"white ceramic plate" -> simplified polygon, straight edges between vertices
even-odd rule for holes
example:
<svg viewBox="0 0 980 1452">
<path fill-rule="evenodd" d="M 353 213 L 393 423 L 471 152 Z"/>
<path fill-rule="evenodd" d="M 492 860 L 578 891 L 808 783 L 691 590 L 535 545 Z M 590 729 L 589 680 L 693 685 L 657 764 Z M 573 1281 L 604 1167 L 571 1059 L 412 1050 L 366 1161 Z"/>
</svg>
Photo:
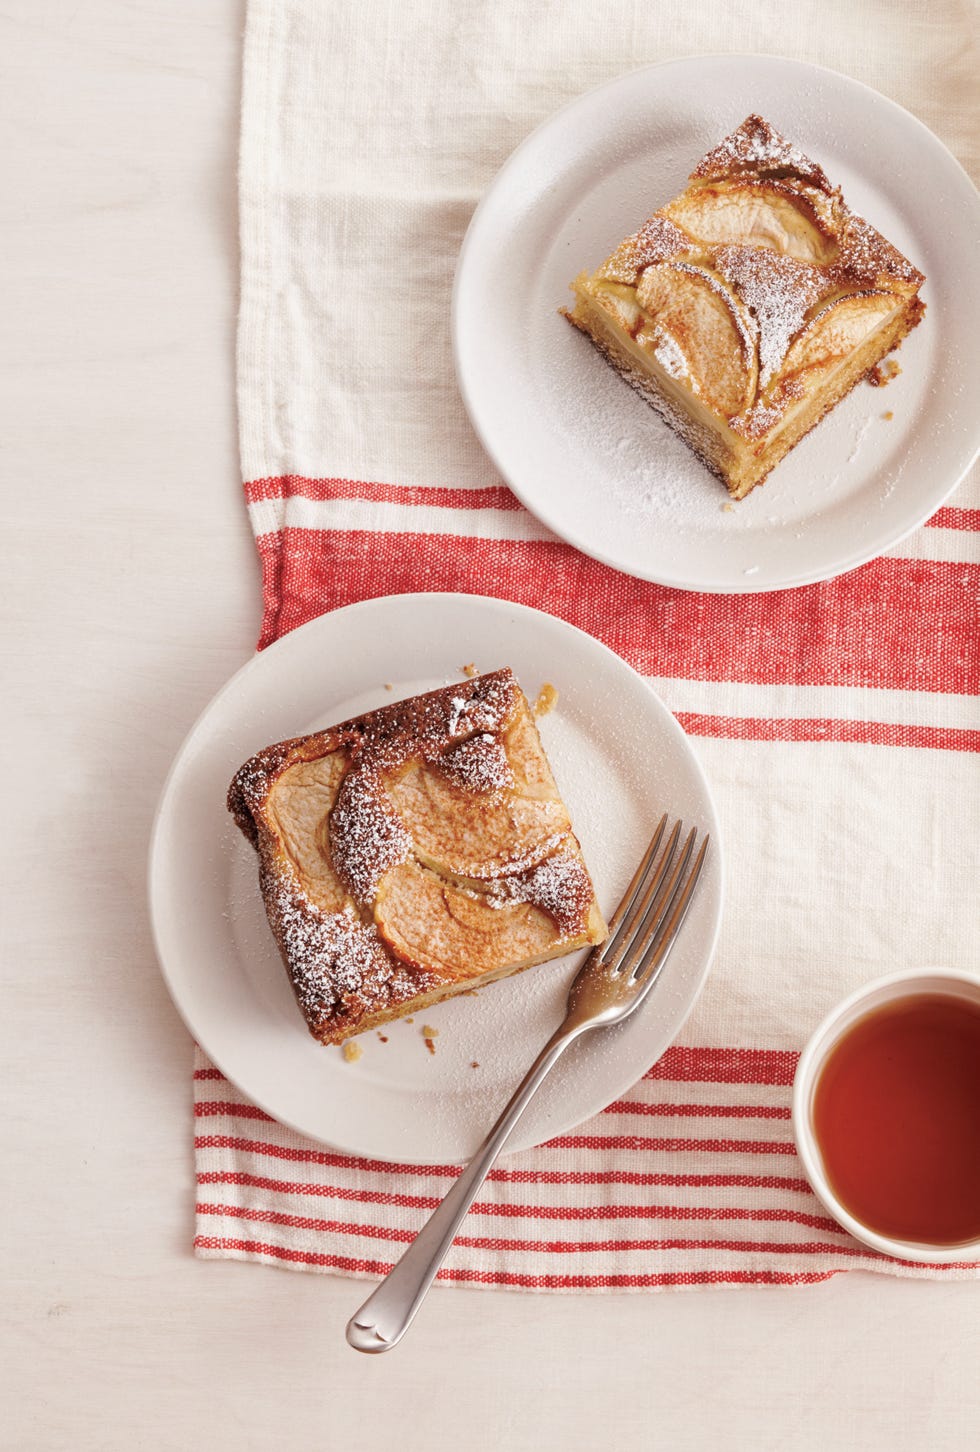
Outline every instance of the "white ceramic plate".
<svg viewBox="0 0 980 1452">
<path fill-rule="evenodd" d="M 574 1126 L 631 1086 L 675 1038 L 707 975 L 720 925 L 723 877 L 720 834 L 708 786 L 681 728 L 641 678 L 617 656 L 585 634 L 546 613 L 471 595 L 422 595 L 387 597 L 338 610 L 297 630 L 252 660 L 224 687 L 193 728 L 172 767 L 158 810 L 150 856 L 149 890 L 156 946 L 169 988 L 192 1034 L 230 1080 L 275 1118 L 343 1150 L 408 1162 L 456 1162 L 472 1153 L 559 1019 L 580 953 L 426 1011 L 426 1022 L 440 1030 L 434 1056 L 425 1047 L 419 1023 L 396 1022 L 386 1029 L 387 1044 L 372 1033 L 362 1036 L 363 1057 L 354 1064 L 312 1040 L 299 1014 L 259 897 L 255 855 L 225 810 L 226 787 L 241 761 L 266 744 L 328 725 L 393 699 L 461 679 L 460 666 L 473 661 L 481 671 L 511 665 L 531 698 L 547 680 L 559 687 L 559 705 L 539 722 L 544 742 L 607 913 L 615 906 L 660 815 L 667 809 L 712 834 L 714 847 L 681 935 L 649 1002 L 625 1026 L 592 1036 L 569 1050 L 539 1094 L 514 1137 L 513 1148 L 527 1147 Z"/>
<path fill-rule="evenodd" d="M 581 97 L 536 130 L 506 163 L 476 211 L 462 248 L 454 290 L 453 343 L 461 392 L 483 445 L 516 494 L 548 527 L 586 553 L 639 578 L 707 592 L 753 592 L 796 586 L 833 577 L 887 550 L 926 520 L 955 487 L 980 448 L 980 297 L 976 281 L 980 199 L 967 176 L 935 136 L 901 107 L 843 75 L 803 63 L 768 57 L 707 57 L 672 62 L 632 73 Z M 727 511 L 725 489 L 557 311 L 570 300 L 568 283 L 582 268 L 593 269 L 650 214 L 681 190 L 697 159 L 755 110 L 822 164 L 854 210 L 868 218 L 925 272 L 928 313 L 898 354 L 903 373 L 884 390 L 861 385 L 747 499 Z"/>
</svg>

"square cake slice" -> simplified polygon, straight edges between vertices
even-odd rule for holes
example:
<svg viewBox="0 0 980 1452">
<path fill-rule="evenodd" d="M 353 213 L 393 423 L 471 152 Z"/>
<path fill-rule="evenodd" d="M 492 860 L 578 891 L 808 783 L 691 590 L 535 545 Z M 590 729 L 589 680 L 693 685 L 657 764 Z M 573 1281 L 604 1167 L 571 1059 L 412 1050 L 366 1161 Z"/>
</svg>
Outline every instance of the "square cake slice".
<svg viewBox="0 0 980 1452">
<path fill-rule="evenodd" d="M 591 274 L 582 272 L 571 285 L 576 301 L 567 317 L 681 436 L 738 500 L 760 483 L 793 446 L 906 336 L 925 312 L 918 294 L 925 277 L 869 223 L 852 212 L 821 169 L 757 115 L 753 115 L 698 163 L 685 190 L 653 215 Z"/>
<path fill-rule="evenodd" d="M 371 711 L 330 729 L 266 747 L 238 769 L 228 792 L 228 808 L 258 854 L 260 887 L 272 931 L 312 1035 L 330 1045 L 427 1006 L 606 938 L 607 930 L 569 816 L 558 791 L 526 699 L 510 669 L 504 669 Z"/>
</svg>

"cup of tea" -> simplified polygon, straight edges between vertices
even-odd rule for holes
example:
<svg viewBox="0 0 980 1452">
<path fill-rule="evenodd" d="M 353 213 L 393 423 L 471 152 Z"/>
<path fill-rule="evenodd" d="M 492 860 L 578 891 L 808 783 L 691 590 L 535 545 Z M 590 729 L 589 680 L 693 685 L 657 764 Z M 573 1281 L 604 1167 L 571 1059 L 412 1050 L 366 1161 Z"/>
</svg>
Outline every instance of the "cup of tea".
<svg viewBox="0 0 980 1452">
<path fill-rule="evenodd" d="M 980 1262 L 980 977 L 956 970 L 929 968 L 898 972 L 865 985 L 834 1009 L 816 1029 L 800 1057 L 794 1082 L 792 1118 L 798 1155 L 810 1185 L 831 1215 L 859 1241 L 888 1256 L 924 1263 Z"/>
</svg>

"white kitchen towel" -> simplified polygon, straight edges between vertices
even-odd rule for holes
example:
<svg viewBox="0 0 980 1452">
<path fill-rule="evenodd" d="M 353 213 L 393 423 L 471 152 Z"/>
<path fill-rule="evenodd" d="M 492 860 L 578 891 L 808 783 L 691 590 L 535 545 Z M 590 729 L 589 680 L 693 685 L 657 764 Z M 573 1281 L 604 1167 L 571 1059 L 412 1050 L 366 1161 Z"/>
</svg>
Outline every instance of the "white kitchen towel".
<svg viewBox="0 0 980 1452">
<path fill-rule="evenodd" d="M 538 605 L 596 634 L 647 677 L 687 730 L 712 783 L 728 848 L 728 906 L 715 969 L 682 1038 L 631 1092 L 571 1135 L 500 1162 L 449 1256 L 444 1280 L 555 1290 L 810 1282 L 852 1267 L 910 1275 L 975 1276 L 975 1269 L 915 1268 L 866 1253 L 825 1215 L 800 1174 L 789 1127 L 790 1082 L 800 1047 L 825 1010 L 858 983 L 899 967 L 937 963 L 978 971 L 976 887 L 980 874 L 980 483 L 974 473 L 927 525 L 885 556 L 833 582 L 777 594 L 724 597 L 667 590 L 616 574 L 559 542 L 517 504 L 475 439 L 455 386 L 449 342 L 449 294 L 459 246 L 474 206 L 513 147 L 567 99 L 638 66 L 697 52 L 768 52 L 825 64 L 875 86 L 919 115 L 969 167 L 976 166 L 970 16 L 960 4 L 838 0 L 813 5 L 633 3 L 375 3 L 250 0 L 245 50 L 241 161 L 242 295 L 238 363 L 243 479 L 264 574 L 263 645 L 320 612 L 361 598 L 413 590 L 469 590 Z M 447 1187 L 453 1166 L 398 1166 L 339 1155 L 272 1122 L 200 1055 L 196 1067 L 198 1252 L 362 1276 L 382 1274 Z"/>
</svg>

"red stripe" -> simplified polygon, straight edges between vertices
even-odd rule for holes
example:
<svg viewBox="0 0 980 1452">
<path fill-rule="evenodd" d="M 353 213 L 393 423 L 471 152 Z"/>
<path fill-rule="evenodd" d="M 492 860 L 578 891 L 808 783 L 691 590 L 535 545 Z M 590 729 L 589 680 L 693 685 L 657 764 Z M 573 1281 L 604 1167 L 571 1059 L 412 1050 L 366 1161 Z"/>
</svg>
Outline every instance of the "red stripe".
<svg viewBox="0 0 980 1452">
<path fill-rule="evenodd" d="M 702 1048 L 683 1046 L 672 1046 L 643 1077 L 650 1079 L 689 1082 L 743 1084 L 792 1085 L 799 1057 L 798 1051 L 725 1047 L 717 1048 Z"/>
<path fill-rule="evenodd" d="M 314 1196 L 339 1200 L 350 1203 L 362 1203 L 406 1209 L 433 1210 L 440 1202 L 440 1196 L 409 1195 L 405 1193 L 327 1184 L 312 1185 L 278 1180 L 273 1178 L 232 1173 L 211 1172 L 197 1175 L 198 1186 L 229 1184 L 272 1191 L 277 1194 Z"/>
<path fill-rule="evenodd" d="M 721 1207 L 636 1204 L 574 1206 L 566 1204 L 538 1205 L 483 1202 L 474 1202 L 470 1213 L 504 1218 L 564 1222 L 616 1220 L 737 1221 L 798 1224 L 827 1231 L 840 1231 L 840 1227 L 830 1217 L 782 1208 Z"/>
<path fill-rule="evenodd" d="M 577 1148 L 640 1151 L 731 1153 L 795 1155 L 795 1148 L 791 1142 L 662 1138 L 627 1135 L 595 1135 L 566 1135 L 547 1142 L 545 1148 Z M 328 1151 L 314 1151 L 275 1146 L 227 1135 L 209 1135 L 195 1137 L 195 1148 L 232 1148 L 270 1154 L 296 1162 L 318 1163 L 386 1173 L 429 1174 L 455 1178 L 460 1172 L 460 1166 L 423 1166 L 358 1158 Z"/>
<path fill-rule="evenodd" d="M 698 1175 L 604 1171 L 563 1172 L 557 1171 L 509 1171 L 497 1169 L 488 1176 L 488 1182 L 561 1185 L 612 1185 L 640 1187 L 753 1188 L 813 1195 L 806 1180 L 786 1177 L 730 1174 Z M 399 1192 L 381 1191 L 300 1181 L 289 1181 L 237 1171 L 204 1171 L 197 1174 L 197 1185 L 229 1185 L 268 1190 L 280 1194 L 326 1197 L 361 1203 L 372 1199 L 374 1203 L 413 1207 L 429 1203 L 427 1197 L 412 1196 Z"/>
<path fill-rule="evenodd" d="M 742 718 L 696 713 L 676 712 L 677 719 L 688 733 L 697 736 L 738 740 L 799 742 L 824 741 L 973 752 L 980 752 L 980 730 L 974 730 L 828 718 Z"/>
<path fill-rule="evenodd" d="M 274 1123 L 274 1119 L 255 1105 L 242 1101 L 221 1101 L 199 1100 L 194 1105 L 194 1117 L 212 1117 L 222 1115 L 238 1118 L 261 1120 L 265 1122 Z"/>
<path fill-rule="evenodd" d="M 932 527 L 968 531 L 980 531 L 980 509 L 946 506 L 940 508 L 927 522 L 927 526 Z"/>
<path fill-rule="evenodd" d="M 677 1286 L 740 1284 L 814 1284 L 831 1278 L 838 1271 L 812 1272 L 786 1272 L 771 1270 L 717 1270 L 608 1275 L 580 1275 L 538 1274 L 475 1270 L 443 1266 L 437 1278 L 443 1281 L 542 1290 L 629 1289 Z M 194 1242 L 195 1248 L 202 1251 L 234 1251 L 294 1263 L 381 1277 L 391 1270 L 393 1262 L 375 1261 L 323 1253 L 297 1250 L 262 1242 L 224 1237 L 196 1236 Z"/>
<path fill-rule="evenodd" d="M 780 1119 L 790 1119 L 790 1108 L 780 1106 L 675 1104 L 616 1101 L 601 1111 L 607 1114 L 625 1113 L 652 1115 L 667 1117 L 718 1117 Z M 237 1118 L 258 1119 L 268 1122 L 276 1121 L 258 1107 L 246 1102 L 225 1100 L 220 1101 L 200 1100 L 194 1104 L 195 1117 L 215 1117 L 220 1115 Z"/>
<path fill-rule="evenodd" d="M 816 1242 L 744 1241 L 732 1239 L 703 1239 L 661 1238 L 566 1241 L 460 1235 L 453 1240 L 456 1247 L 472 1249 L 557 1254 L 600 1252 L 627 1252 L 637 1250 L 665 1250 L 717 1249 L 750 1253 L 834 1253 L 867 1256 L 868 1252 L 859 1246 L 835 1242 Z M 199 1202 L 195 1211 L 202 1216 L 215 1216 L 302 1230 L 403 1243 L 411 1243 L 418 1234 L 417 1228 L 383 1226 L 305 1217 L 277 1211 L 205 1202 Z M 839 1227 L 831 1225 L 837 1233 L 844 1234 Z"/>
<path fill-rule="evenodd" d="M 195 1149 L 225 1149 L 258 1154 L 292 1163 L 309 1164 L 381 1173 L 454 1178 L 460 1173 L 461 1166 L 431 1164 L 427 1165 L 407 1164 L 369 1159 L 359 1159 L 334 1151 L 281 1145 L 234 1136 L 220 1134 L 195 1136 Z"/>
<path fill-rule="evenodd" d="M 848 1257 L 870 1258 L 872 1253 L 850 1245 L 828 1242 L 809 1242 L 745 1241 L 718 1239 L 683 1239 L 679 1238 L 566 1242 L 496 1239 L 460 1236 L 453 1243 L 460 1248 L 498 1252 L 563 1254 L 615 1253 L 706 1250 L 753 1254 L 833 1254 Z M 407 1240 L 414 1240 L 414 1233 L 409 1233 Z"/>
<path fill-rule="evenodd" d="M 709 1210 L 701 1205 L 551 1205 L 491 1205 L 476 1200 L 470 1208 L 470 1215 L 502 1215 L 510 1220 L 576 1221 L 583 1220 L 670 1220 L 699 1221 L 732 1220 L 771 1225 L 783 1224 L 800 1225 L 842 1236 L 847 1233 L 834 1221 L 823 1215 L 809 1215 L 794 1210 L 736 1210 L 732 1208 Z M 364 1225 L 351 1221 L 329 1220 L 277 1210 L 261 1210 L 233 1205 L 215 1205 L 203 1200 L 196 1208 L 203 1215 L 235 1215 L 246 1220 L 260 1220 L 271 1225 L 291 1225 L 299 1230 L 335 1231 L 346 1236 L 376 1236 L 381 1239 L 412 1240 L 419 1231 L 388 1225 Z M 418 1205 L 419 1210 L 435 1210 L 438 1198 L 430 1203 Z"/>
<path fill-rule="evenodd" d="M 545 1143 L 545 1148 L 617 1149 L 643 1151 L 774 1154 L 796 1154 L 792 1143 L 777 1141 L 747 1141 L 726 1139 L 659 1138 L 628 1135 L 592 1135 L 561 1135 Z M 202 1102 L 195 1105 L 195 1116 L 201 1117 L 225 1116 L 231 1118 L 260 1119 L 267 1122 L 275 1122 L 253 1105 L 228 1102 Z M 343 1157 L 346 1164 L 362 1167 L 367 1163 L 355 1156 Z M 391 1168 L 394 1173 L 403 1170 L 403 1166 L 394 1163 Z"/>
<path fill-rule="evenodd" d="M 216 1068 L 212 1067 L 195 1069 L 193 1076 L 194 1080 L 199 1081 L 215 1081 L 228 1082 L 223 1074 Z"/>
<path fill-rule="evenodd" d="M 547 1147 L 556 1148 L 602 1150 L 614 1149 L 650 1152 L 684 1153 L 691 1152 L 796 1155 L 795 1146 L 788 1141 L 672 1138 L 647 1137 L 630 1135 L 569 1134 L 557 1137 L 547 1142 Z"/>
<path fill-rule="evenodd" d="M 718 1207 L 628 1203 L 604 1205 L 534 1204 L 476 1201 L 471 1208 L 470 1214 L 506 1219 L 557 1222 L 643 1220 L 712 1221 L 748 1221 L 760 1223 L 791 1223 L 831 1232 L 842 1233 L 834 1220 L 826 1216 L 786 1208 Z M 407 1197 L 396 1208 L 432 1210 L 441 1202 L 437 1197 Z M 391 1196 L 382 1192 L 367 1191 L 356 1198 L 362 1203 L 391 1204 Z"/>
<path fill-rule="evenodd" d="M 825 1216 L 784 1208 L 682 1206 L 661 1204 L 625 1204 L 576 1206 L 565 1204 L 539 1205 L 476 1201 L 471 1208 L 471 1213 L 491 1217 L 562 1222 L 589 1220 L 617 1220 L 750 1221 L 764 1223 L 792 1223 L 842 1234 L 835 1220 Z M 440 1202 L 440 1196 L 401 1196 L 390 1192 L 363 1190 L 351 1194 L 342 1187 L 324 1186 L 320 1193 L 325 1197 L 405 1209 L 434 1210 Z"/>
<path fill-rule="evenodd" d="M 523 507 L 510 490 L 503 486 L 479 486 L 459 487 L 415 486 L 336 478 L 312 478 L 296 475 L 286 475 L 247 481 L 244 485 L 246 504 L 272 499 L 282 500 L 299 497 L 315 501 L 358 499 L 367 501 L 416 505 L 433 505 L 446 508 L 471 509 L 475 507 L 513 512 L 522 511 Z M 980 531 L 980 509 L 941 507 L 926 523 L 929 527 Z"/>
<path fill-rule="evenodd" d="M 510 490 L 502 486 L 452 487 L 399 485 L 342 479 L 312 479 L 291 475 L 252 481 L 245 484 L 246 503 L 250 504 L 271 499 L 284 500 L 298 497 L 317 502 L 337 500 L 359 500 L 415 506 L 432 506 L 464 510 L 491 509 L 508 512 L 523 512 L 523 507 Z"/>
<path fill-rule="evenodd" d="M 608 1105 L 602 1112 L 606 1114 L 629 1114 L 671 1117 L 716 1117 L 755 1118 L 789 1120 L 791 1116 L 790 1108 L 782 1106 L 691 1104 L 648 1103 L 639 1101 L 620 1100 Z"/>
<path fill-rule="evenodd" d="M 851 686 L 971 694 L 980 693 L 980 564 L 880 558 L 832 581 L 795 590 L 749 595 L 705 595 L 661 588 L 599 565 L 564 544 L 547 541 L 490 541 L 461 536 L 413 534 L 408 548 L 404 534 L 379 532 L 289 529 L 257 539 L 266 572 L 266 614 L 262 644 L 343 603 L 402 592 L 465 590 L 545 608 L 604 641 L 643 674 L 697 680 Z"/>
</svg>

